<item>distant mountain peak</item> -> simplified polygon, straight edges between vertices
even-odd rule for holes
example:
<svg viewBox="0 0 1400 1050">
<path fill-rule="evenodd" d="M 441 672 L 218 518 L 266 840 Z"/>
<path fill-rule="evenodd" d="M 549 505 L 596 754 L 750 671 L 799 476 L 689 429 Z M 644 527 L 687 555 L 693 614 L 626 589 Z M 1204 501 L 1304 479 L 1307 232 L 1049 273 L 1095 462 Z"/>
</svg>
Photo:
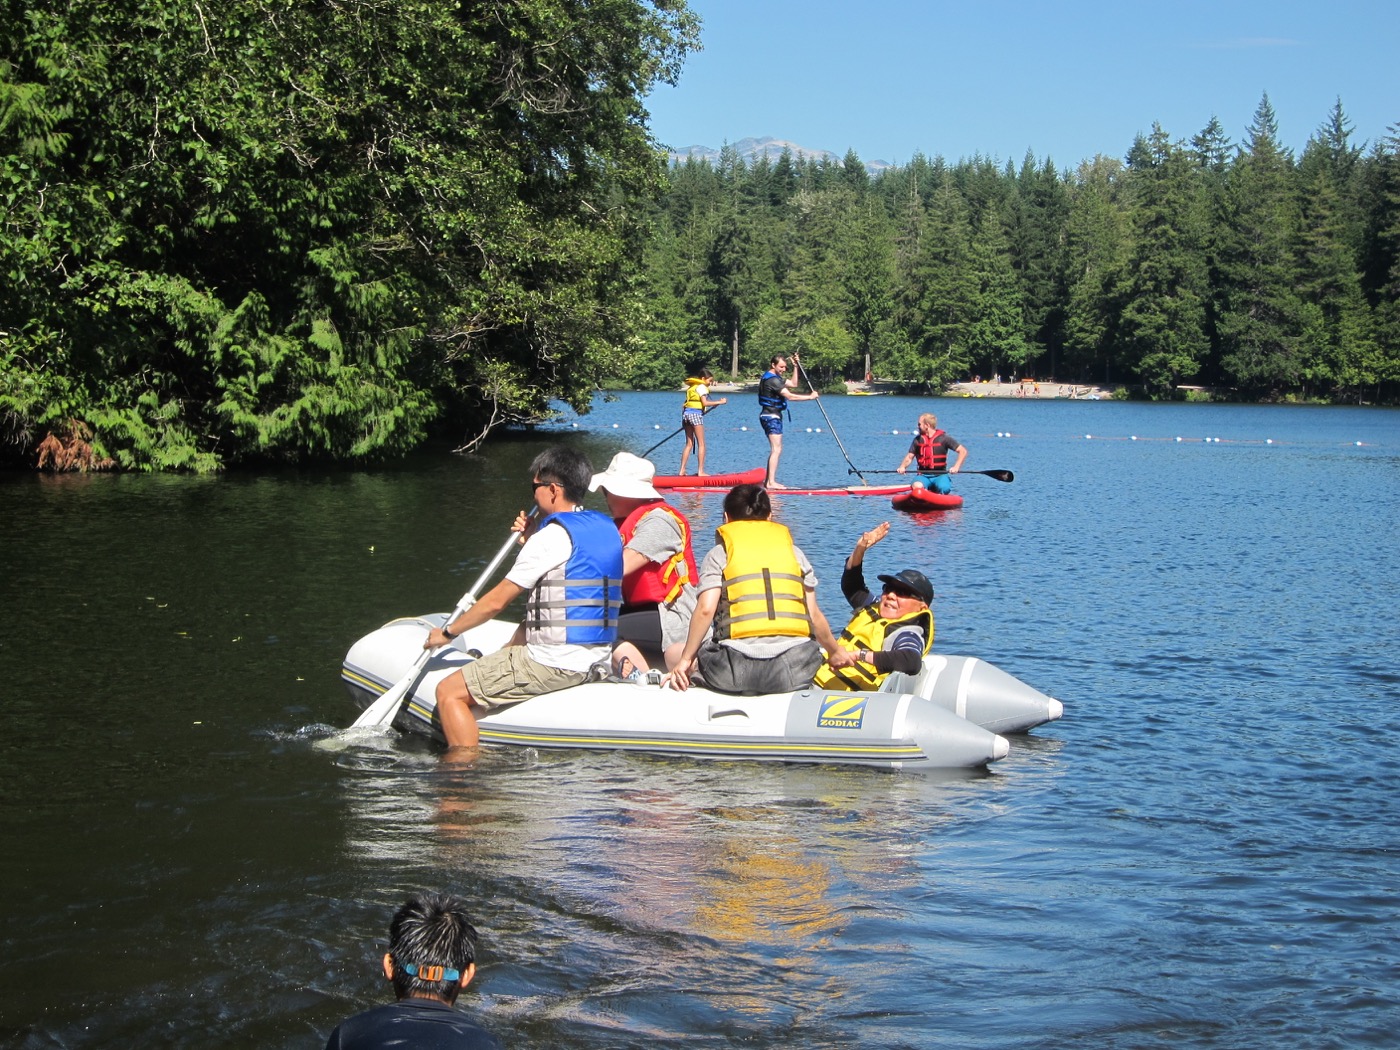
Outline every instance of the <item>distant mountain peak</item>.
<svg viewBox="0 0 1400 1050">
<path fill-rule="evenodd" d="M 727 144 L 749 165 L 763 157 L 775 162 L 786 149 L 795 159 L 808 158 L 820 161 L 824 159 L 837 163 L 843 163 L 844 155 L 825 149 L 807 147 L 791 141 L 770 136 L 744 138 Z M 670 150 L 669 154 L 673 161 L 683 162 L 690 158 L 707 161 L 714 165 L 719 159 L 722 151 L 718 148 L 702 145 L 693 145 Z M 892 165 L 882 160 L 861 159 L 867 170 L 874 172 L 884 170 Z"/>
</svg>

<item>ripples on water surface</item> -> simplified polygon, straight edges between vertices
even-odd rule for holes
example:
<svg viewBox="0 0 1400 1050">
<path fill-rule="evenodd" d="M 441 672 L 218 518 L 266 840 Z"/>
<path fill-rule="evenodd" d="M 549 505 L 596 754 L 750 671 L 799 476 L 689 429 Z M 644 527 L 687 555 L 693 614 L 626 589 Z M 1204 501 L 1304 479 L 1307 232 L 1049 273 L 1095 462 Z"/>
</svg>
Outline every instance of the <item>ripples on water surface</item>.
<svg viewBox="0 0 1400 1050">
<path fill-rule="evenodd" d="M 526 493 L 528 460 L 563 429 L 602 465 L 618 447 L 641 452 L 676 426 L 678 396 L 627 395 L 554 432 L 503 441 L 478 458 L 424 458 L 384 471 L 218 478 L 5 478 L 0 560 L 9 615 L 0 646 L 8 726 L 0 745 L 4 833 L 0 1045 L 317 1046 L 340 1017 L 385 996 L 372 974 L 392 907 L 416 888 L 450 888 L 476 901 L 485 958 L 468 1005 L 511 1046 L 1237 1047 L 1394 1045 L 1400 982 L 1393 945 L 1397 906 L 1395 594 L 1400 572 L 1400 416 L 1388 411 L 942 400 L 932 406 L 972 451 L 969 468 L 1010 467 L 1018 480 L 958 479 L 964 510 L 909 518 L 872 499 L 777 497 L 779 514 L 818 567 L 827 615 L 840 618 L 839 566 L 858 532 L 887 517 L 895 526 L 870 568 L 923 565 L 937 586 L 938 649 L 979 655 L 1066 701 L 1066 719 L 1022 739 L 988 773 L 929 776 L 498 749 L 456 766 L 421 741 L 338 735 L 352 718 L 335 673 L 353 639 L 394 616 L 449 607 L 494 552 Z M 851 459 L 866 472 L 897 466 L 922 401 L 885 397 L 824 401 Z M 846 483 L 848 467 L 816 406 L 794 405 L 781 477 L 788 483 Z M 709 418 L 711 470 L 752 467 L 765 451 L 744 397 Z M 704 542 L 720 519 L 717 495 L 679 497 Z M 678 438 L 656 454 L 664 472 L 679 459 Z"/>
</svg>

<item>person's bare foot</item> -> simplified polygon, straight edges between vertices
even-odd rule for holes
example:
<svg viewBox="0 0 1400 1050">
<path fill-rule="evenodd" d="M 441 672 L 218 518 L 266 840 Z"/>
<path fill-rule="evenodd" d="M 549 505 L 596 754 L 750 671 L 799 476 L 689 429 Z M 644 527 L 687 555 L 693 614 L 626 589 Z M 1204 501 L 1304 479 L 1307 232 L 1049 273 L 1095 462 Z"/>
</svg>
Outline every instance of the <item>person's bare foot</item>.
<svg viewBox="0 0 1400 1050">
<path fill-rule="evenodd" d="M 707 472 L 701 471 L 697 473 L 696 477 L 704 477 L 709 476 Z"/>
<path fill-rule="evenodd" d="M 766 484 L 766 488 L 774 490 L 784 490 L 788 487 L 775 481 Z"/>
</svg>

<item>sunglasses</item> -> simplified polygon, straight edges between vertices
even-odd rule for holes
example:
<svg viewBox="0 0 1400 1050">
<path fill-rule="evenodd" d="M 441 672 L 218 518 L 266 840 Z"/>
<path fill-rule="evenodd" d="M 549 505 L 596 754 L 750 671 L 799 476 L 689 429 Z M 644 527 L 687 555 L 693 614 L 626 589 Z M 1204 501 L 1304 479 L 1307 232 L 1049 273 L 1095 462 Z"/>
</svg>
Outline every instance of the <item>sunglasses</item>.
<svg viewBox="0 0 1400 1050">
<path fill-rule="evenodd" d="M 532 492 L 536 491 L 540 488 L 558 484 L 557 482 L 545 481 L 532 481 Z"/>
<path fill-rule="evenodd" d="M 887 585 L 883 587 L 883 594 L 890 594 L 903 599 L 917 599 L 922 600 L 920 596 L 905 588 L 895 586 Z"/>
</svg>

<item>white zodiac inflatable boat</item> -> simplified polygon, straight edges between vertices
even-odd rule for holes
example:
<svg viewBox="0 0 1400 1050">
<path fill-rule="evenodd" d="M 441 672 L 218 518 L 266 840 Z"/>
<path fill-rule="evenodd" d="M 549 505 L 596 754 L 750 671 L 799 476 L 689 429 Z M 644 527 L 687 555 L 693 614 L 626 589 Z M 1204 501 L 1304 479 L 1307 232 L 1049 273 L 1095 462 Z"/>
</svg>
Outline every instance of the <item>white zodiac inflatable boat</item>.
<svg viewBox="0 0 1400 1050">
<path fill-rule="evenodd" d="M 1000 733 L 1019 733 L 1062 716 L 1062 704 L 980 659 L 930 654 L 918 676 L 891 674 L 879 692 L 830 691 L 811 688 L 785 694 L 734 696 L 697 687 L 681 692 L 662 686 L 613 681 L 592 682 L 479 714 L 481 742 L 548 748 L 621 749 L 713 758 L 851 764 L 895 769 L 976 767 L 1004 758 L 1010 747 Z M 356 642 L 343 661 L 342 676 L 358 705 L 366 707 L 409 672 L 431 627 L 441 625 L 446 613 L 390 622 Z M 442 739 L 434 717 L 436 682 L 480 653 L 494 651 L 509 641 L 516 625 L 494 619 L 462 634 L 431 657 L 396 716 L 394 726 Z"/>
</svg>

